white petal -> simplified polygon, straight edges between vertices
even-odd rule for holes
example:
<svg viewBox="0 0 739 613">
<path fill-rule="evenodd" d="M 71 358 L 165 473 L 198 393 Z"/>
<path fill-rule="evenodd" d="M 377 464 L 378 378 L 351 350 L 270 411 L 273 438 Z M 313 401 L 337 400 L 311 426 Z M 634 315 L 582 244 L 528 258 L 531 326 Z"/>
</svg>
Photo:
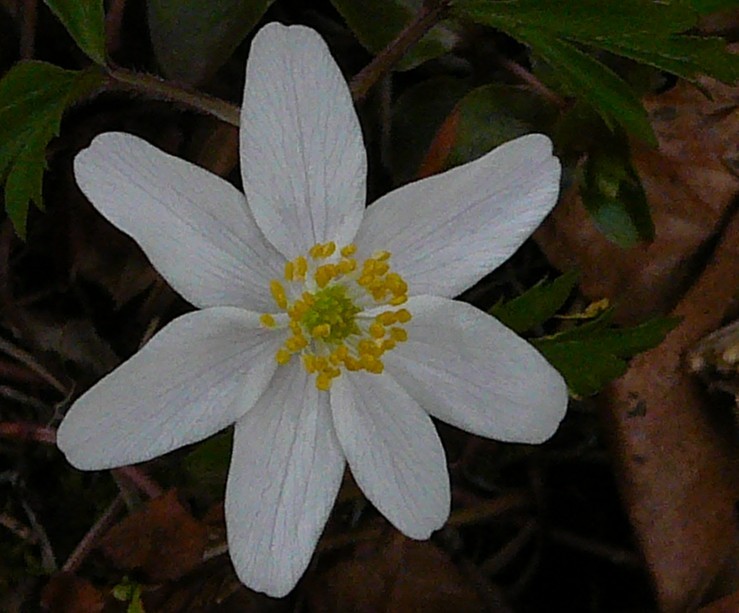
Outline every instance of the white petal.
<svg viewBox="0 0 739 613">
<path fill-rule="evenodd" d="M 437 297 L 423 296 L 409 299 L 407 306 L 414 316 L 406 326 L 410 339 L 383 356 L 387 373 L 398 381 L 421 406 L 435 417 L 467 431 L 483 436 L 509 442 L 538 443 L 547 439 L 555 432 L 566 411 L 567 403 L 567 389 L 562 377 L 532 346 L 492 317 L 467 304 Z"/>
<path fill-rule="evenodd" d="M 269 291 L 269 279 L 282 275 L 284 260 L 265 239 L 251 217 L 243 194 L 223 179 L 186 161 L 167 154 L 138 137 L 123 133 L 105 133 L 96 137 L 88 148 L 80 152 L 74 160 L 76 182 L 91 202 L 110 222 L 133 238 L 142 248 L 154 266 L 180 294 L 196 306 L 239 306 L 257 311 L 274 310 Z"/>
<path fill-rule="evenodd" d="M 260 328 L 257 314 L 230 307 L 223 307 L 194 312 L 178 318 L 165 327 L 138 352 L 85 393 L 73 404 L 60 426 L 57 435 L 57 444 L 74 466 L 83 469 L 101 469 L 142 462 L 207 437 L 233 423 L 252 407 L 267 386 L 276 368 L 274 355 L 282 339 L 278 333 Z"/>
<path fill-rule="evenodd" d="M 433 423 L 421 408 L 395 381 L 386 376 L 357 372 L 343 375 L 334 381 L 331 391 L 331 406 L 336 432 L 356 482 L 368 498 L 387 519 L 408 537 L 419 539 L 428 538 L 433 531 L 441 527 L 448 517 L 450 505 L 450 487 L 444 451 Z"/>
<path fill-rule="evenodd" d="M 552 154 L 551 142 L 545 135 L 533 134 L 508 142 L 475 161 L 435 176 L 406 185 L 384 196 L 368 208 L 355 241 L 361 253 L 370 254 L 378 249 L 392 252 L 392 266 L 409 283 L 411 295 L 429 294 L 450 297 L 457 295 L 505 261 L 530 235 L 556 203 L 559 186 L 560 164 Z"/>
<path fill-rule="evenodd" d="M 275 597 L 285 596 L 292 589 L 307 567 L 339 490 L 345 464 L 332 426 L 327 394 L 319 392 L 296 360 L 281 368 L 270 387 L 254 408 L 236 424 L 233 455 L 227 484 L 225 510 L 230 554 L 239 577 L 247 586 Z"/>
<path fill-rule="evenodd" d="M 287 27 L 273 23 L 261 29 L 254 39 L 247 65 L 245 91 L 241 119 L 241 149 L 243 182 L 249 203 L 257 222 L 269 240 L 288 258 L 304 253 L 315 243 L 332 240 L 342 245 L 352 241 L 362 217 L 365 200 L 366 158 L 361 131 L 346 82 L 320 36 L 311 29 L 300 26 Z"/>
</svg>

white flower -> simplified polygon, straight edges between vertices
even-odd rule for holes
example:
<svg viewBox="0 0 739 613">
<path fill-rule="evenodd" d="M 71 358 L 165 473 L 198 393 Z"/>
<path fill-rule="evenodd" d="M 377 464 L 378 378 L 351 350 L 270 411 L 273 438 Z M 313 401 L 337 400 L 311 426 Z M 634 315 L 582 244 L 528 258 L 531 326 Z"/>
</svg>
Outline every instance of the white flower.
<svg viewBox="0 0 739 613">
<path fill-rule="evenodd" d="M 105 217 L 135 239 L 167 281 L 199 310 L 172 321 L 140 351 L 75 401 L 58 430 L 58 444 L 74 467 L 101 469 L 145 461 L 236 424 L 225 506 L 230 553 L 238 575 L 246 585 L 277 597 L 289 592 L 304 572 L 333 505 L 347 461 L 358 486 L 389 521 L 407 536 L 422 540 L 444 524 L 450 509 L 450 490 L 445 454 L 429 415 L 473 433 L 505 441 L 539 443 L 553 434 L 565 412 L 567 396 L 563 380 L 535 349 L 485 313 L 451 299 L 511 256 L 557 201 L 560 166 L 545 135 L 529 135 L 506 144 L 471 163 L 393 191 L 365 209 L 366 158 L 360 128 L 347 87 L 323 40 L 311 29 L 270 24 L 255 36 L 248 63 L 241 121 L 241 167 L 245 196 L 221 178 L 124 133 L 103 133 L 75 158 L 77 184 Z"/>
</svg>

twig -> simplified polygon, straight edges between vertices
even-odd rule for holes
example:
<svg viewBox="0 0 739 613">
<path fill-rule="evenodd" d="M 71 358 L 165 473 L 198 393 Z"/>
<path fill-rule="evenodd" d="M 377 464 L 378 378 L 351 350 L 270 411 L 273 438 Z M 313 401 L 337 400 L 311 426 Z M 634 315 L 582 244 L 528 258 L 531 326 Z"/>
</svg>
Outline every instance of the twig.
<svg viewBox="0 0 739 613">
<path fill-rule="evenodd" d="M 24 440 L 29 440 L 46 443 L 54 444 L 56 440 L 56 432 L 53 428 L 40 426 L 27 422 L 0 422 L 0 436 Z"/>
<path fill-rule="evenodd" d="M 0 338 L 0 350 L 8 355 L 21 362 L 38 375 L 47 383 L 66 397 L 69 393 L 67 387 L 62 383 L 36 360 L 31 354 L 17 347 L 4 339 Z"/>
<path fill-rule="evenodd" d="M 567 107 L 567 102 L 559 95 L 549 88 L 528 70 L 516 62 L 504 57 L 500 57 L 498 62 L 506 69 L 526 84 L 534 92 L 557 107 L 563 109 Z"/>
<path fill-rule="evenodd" d="M 362 101 L 374 84 L 398 62 L 412 46 L 416 43 L 435 25 L 442 19 L 450 3 L 450 0 L 439 0 L 435 2 L 425 2 L 413 21 L 400 32 L 394 40 L 390 43 L 363 69 L 351 80 L 350 87 L 351 93 L 355 103 Z"/>
<path fill-rule="evenodd" d="M 20 31 L 20 55 L 22 59 L 30 59 L 34 56 L 36 32 L 37 18 L 38 0 L 25 0 L 21 8 L 22 20 Z"/>
<path fill-rule="evenodd" d="M 150 97 L 184 105 L 188 107 L 213 116 L 234 126 L 239 126 L 240 112 L 239 107 L 223 100 L 175 84 L 153 75 L 131 71 L 117 67 L 108 68 L 109 87 L 116 89 L 121 89 L 145 94 Z"/>
<path fill-rule="evenodd" d="M 149 476 L 141 468 L 134 466 L 126 466 L 114 469 L 114 472 L 125 479 L 132 484 L 143 493 L 152 498 L 156 498 L 163 494 L 164 490 Z"/>
<path fill-rule="evenodd" d="M 81 564 L 96 544 L 100 536 L 112 526 L 116 518 L 125 508 L 124 496 L 120 493 L 112 502 L 104 513 L 95 523 L 80 541 L 75 549 L 65 562 L 62 568 L 63 571 L 74 572 Z"/>
</svg>

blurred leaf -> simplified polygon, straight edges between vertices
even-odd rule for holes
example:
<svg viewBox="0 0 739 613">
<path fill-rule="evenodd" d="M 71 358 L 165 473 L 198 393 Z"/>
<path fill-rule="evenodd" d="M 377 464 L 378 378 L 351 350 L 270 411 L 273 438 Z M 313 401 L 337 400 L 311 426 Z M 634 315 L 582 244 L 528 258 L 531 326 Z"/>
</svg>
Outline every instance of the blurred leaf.
<svg viewBox="0 0 739 613">
<path fill-rule="evenodd" d="M 728 52 L 723 39 L 681 35 L 697 24 L 698 14 L 708 12 L 708 3 L 713 8 L 716 3 L 678 1 L 648 2 L 641 0 L 517 0 L 497 2 L 481 0 L 460 0 L 455 6 L 460 15 L 499 29 L 526 44 L 556 71 L 563 84 L 575 95 L 579 95 L 596 109 L 611 128 L 619 124 L 648 143 L 655 145 L 654 135 L 647 123 L 645 113 L 632 89 L 599 61 L 583 53 L 575 44 L 620 55 L 693 81 L 703 73 L 731 84 L 739 78 L 739 57 Z"/>
<path fill-rule="evenodd" d="M 589 152 L 585 167 L 581 194 L 583 203 L 598 227 L 608 239 L 623 248 L 632 247 L 641 241 L 653 241 L 655 230 L 646 196 L 639 177 L 632 164 L 627 142 L 617 137 L 602 146 L 597 146 Z"/>
<path fill-rule="evenodd" d="M 32 200 L 40 209 L 42 205 L 42 179 L 46 164 L 45 151 L 50 140 L 58 134 L 63 113 L 67 108 L 99 87 L 103 78 L 100 72 L 94 69 L 83 71 L 68 71 L 47 63 L 31 61 L 16 64 L 0 82 L 0 179 L 6 181 L 5 192 L 5 207 L 18 235 L 24 238 L 29 204 Z"/>
<path fill-rule="evenodd" d="M 140 570 L 153 581 L 167 581 L 179 578 L 197 567 L 202 561 L 202 555 L 208 542 L 207 526 L 195 519 L 180 503 L 175 490 L 171 490 L 165 494 L 146 503 L 144 507 L 125 518 L 109 530 L 100 541 L 99 547 L 110 560 L 119 568 L 126 571 Z"/>
<path fill-rule="evenodd" d="M 384 0 L 380 2 L 368 2 L 364 0 L 330 0 L 363 46 L 376 55 L 389 44 L 403 28 L 407 26 L 422 7 L 422 0 Z M 444 25 L 440 24 L 431 29 L 420 41 L 411 48 L 403 59 L 394 68 L 398 70 L 408 70 L 428 60 L 442 55 L 449 51 L 455 42 L 455 35 Z"/>
<path fill-rule="evenodd" d="M 570 271 L 550 282 L 542 281 L 521 295 L 504 303 L 499 303 L 490 309 L 489 313 L 515 332 L 520 334 L 526 332 L 550 319 L 560 310 L 570 295 L 577 283 L 579 275 L 576 271 Z"/>
<path fill-rule="evenodd" d="M 147 10 L 150 33 L 155 55 L 165 75 L 174 80 L 194 84 L 204 81 L 220 68 L 268 9 L 274 0 L 211 0 L 207 3 L 200 0 L 147 0 Z"/>
<path fill-rule="evenodd" d="M 82 51 L 95 62 L 101 65 L 105 65 L 105 20 L 102 0 L 43 0 L 63 24 Z"/>
<path fill-rule="evenodd" d="M 699 14 L 704 15 L 724 10 L 733 9 L 737 8 L 737 0 L 688 0 L 689 3 Z"/>
<path fill-rule="evenodd" d="M 577 396 L 587 396 L 597 393 L 608 383 L 624 374 L 627 369 L 626 359 L 657 346 L 678 322 L 676 318 L 658 317 L 631 328 L 615 328 L 610 325 L 614 309 L 608 309 L 594 320 L 573 328 L 551 336 L 533 340 L 533 344 L 562 375 L 565 379 L 571 392 Z"/>
<path fill-rule="evenodd" d="M 422 178 L 478 158 L 501 144 L 530 132 L 537 127 L 547 123 L 547 114 L 551 112 L 550 106 L 541 104 L 540 98 L 533 97 L 525 89 L 507 85 L 489 84 L 474 89 L 466 94 L 455 106 L 438 129 L 433 141 L 427 151 L 419 172 Z"/>
</svg>

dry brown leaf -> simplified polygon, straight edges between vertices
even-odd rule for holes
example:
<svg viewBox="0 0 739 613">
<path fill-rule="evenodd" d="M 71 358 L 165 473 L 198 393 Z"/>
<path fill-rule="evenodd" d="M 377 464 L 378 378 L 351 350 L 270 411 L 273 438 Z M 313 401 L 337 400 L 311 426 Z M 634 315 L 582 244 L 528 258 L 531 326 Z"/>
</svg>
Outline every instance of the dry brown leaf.
<svg viewBox="0 0 739 613">
<path fill-rule="evenodd" d="M 660 145 L 658 152 L 637 143 L 633 145 L 633 160 L 644 185 L 656 228 L 656 238 L 651 244 L 638 246 L 625 251 L 607 240 L 595 227 L 585 210 L 576 189 L 568 191 L 551 216 L 535 235 L 535 239 L 553 264 L 562 270 L 577 268 L 582 272 L 582 292 L 591 299 L 607 297 L 617 303 L 617 320 L 632 324 L 654 314 L 667 312 L 675 305 L 701 263 L 701 250 L 721 229 L 739 187 L 739 90 L 706 78 L 702 83 L 713 97 L 711 101 L 694 87 L 682 82 L 666 93 L 645 99 Z"/>
<path fill-rule="evenodd" d="M 105 596 L 87 580 L 70 573 L 62 572 L 53 576 L 44 588 L 41 597 L 41 605 L 44 610 L 56 613 L 97 613 L 103 610 L 105 603 Z"/>
<path fill-rule="evenodd" d="M 435 613 L 485 611 L 481 598 L 469 579 L 465 577 L 446 554 L 432 543 L 415 541 L 396 535 L 384 544 L 356 548 L 349 557 L 340 560 L 326 571 L 315 577 L 306 591 L 311 611 L 317 613 L 363 613 L 410 613 L 414 612 Z"/>
<path fill-rule="evenodd" d="M 141 570 L 153 582 L 177 579 L 197 567 L 202 561 L 203 554 L 208 542 L 208 531 L 205 525 L 193 517 L 180 503 L 175 490 L 171 490 L 164 495 L 150 501 L 140 510 L 129 516 L 108 531 L 101 541 L 99 547 L 110 560 L 119 568 L 126 571 Z"/>
<path fill-rule="evenodd" d="M 602 395 L 602 402 L 627 509 L 652 575 L 661 607 L 667 611 L 680 611 L 696 607 L 715 591 L 727 588 L 713 585 L 727 565 L 732 565 L 739 551 L 735 503 L 739 494 L 736 451 L 731 432 L 720 431 L 710 417 L 710 401 L 696 377 L 689 374 L 683 362 L 685 352 L 703 336 L 720 325 L 736 296 L 736 284 L 726 282 L 739 279 L 739 215 L 731 222 L 708 267 L 672 312 L 683 319 L 658 347 L 635 358 L 628 372 Z M 724 579 L 729 588 L 738 578 L 729 576 Z"/>
</svg>

